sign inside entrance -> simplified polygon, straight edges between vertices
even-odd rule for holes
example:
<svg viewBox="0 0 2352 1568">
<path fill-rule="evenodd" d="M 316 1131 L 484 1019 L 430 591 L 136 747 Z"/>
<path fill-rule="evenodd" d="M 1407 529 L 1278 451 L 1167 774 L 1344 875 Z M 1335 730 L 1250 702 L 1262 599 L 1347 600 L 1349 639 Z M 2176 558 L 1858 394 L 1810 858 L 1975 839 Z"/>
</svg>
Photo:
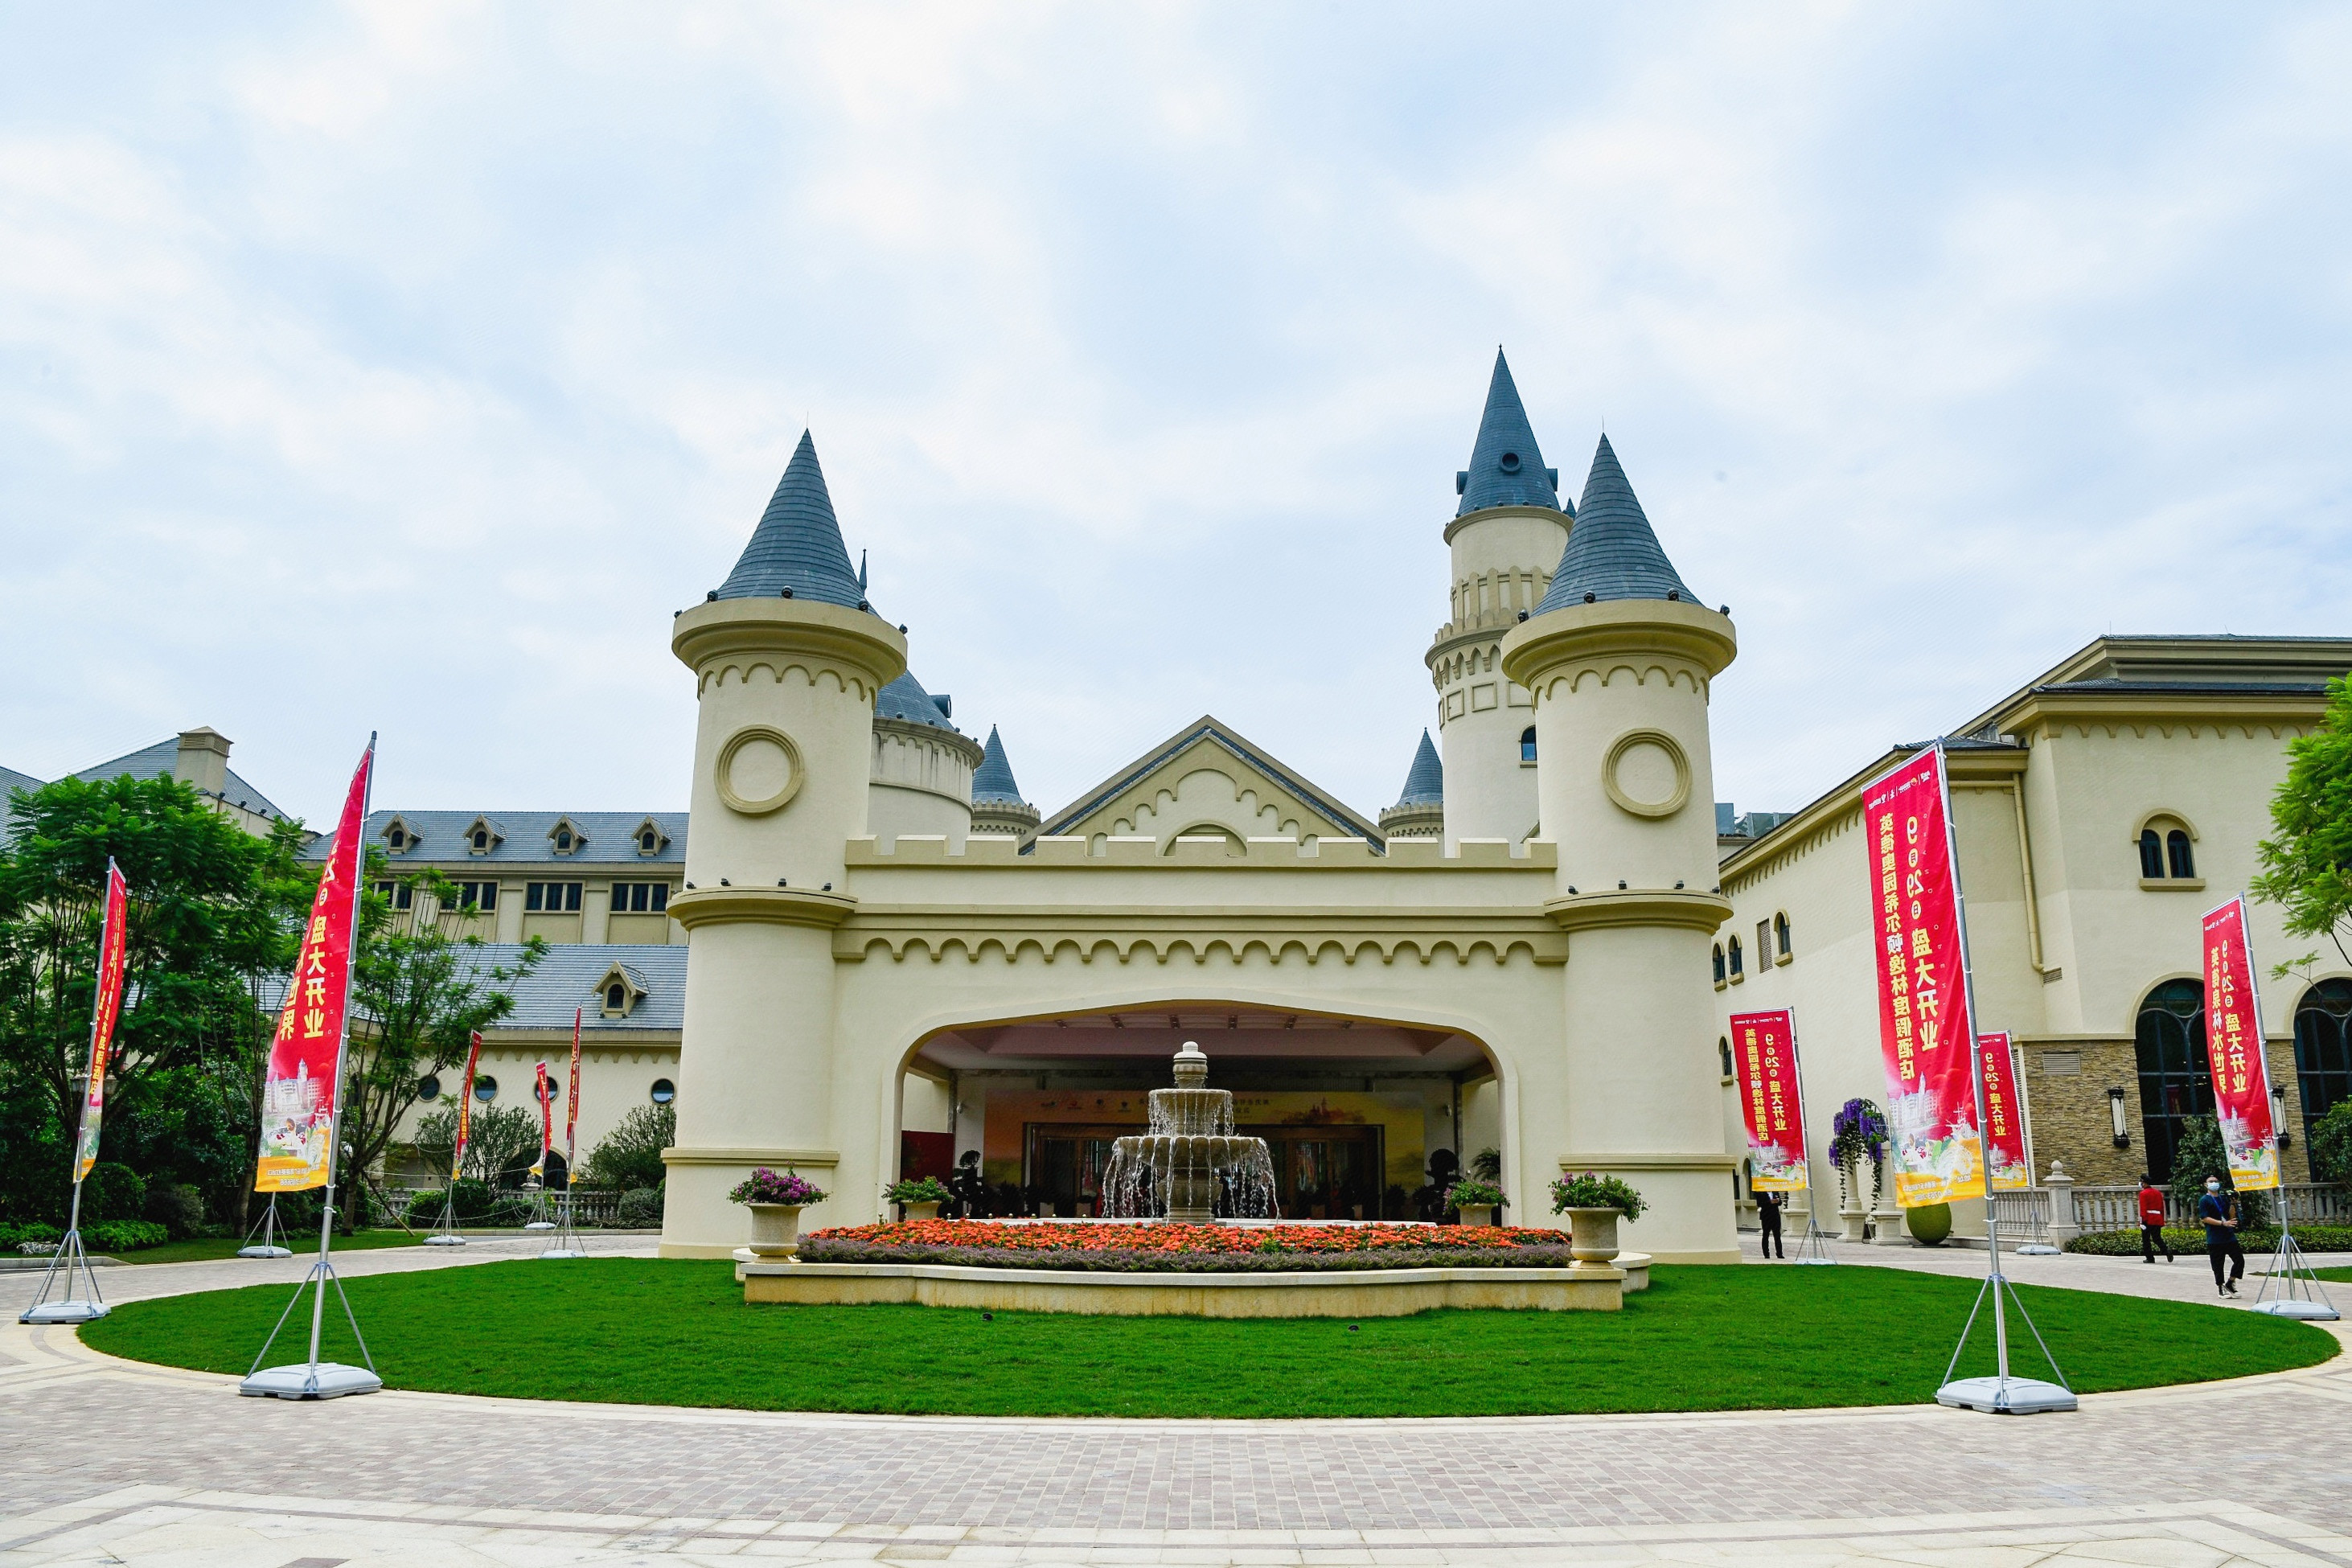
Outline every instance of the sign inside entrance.
<svg viewBox="0 0 2352 1568">
<path fill-rule="evenodd" d="M 1963 927 L 1943 750 L 1936 745 L 1879 775 L 1863 787 L 1865 841 L 1870 858 L 1874 957 L 1897 1202 L 1906 1208 L 1984 1195 L 1983 1160 L 1979 1132 Z"/>
<path fill-rule="evenodd" d="M 1733 1015 L 1730 1020 L 1735 1068 L 1746 1126 L 1754 1191 L 1801 1192 L 1808 1186 L 1802 1100 L 1797 1068 L 1791 1013 L 1780 1011 Z"/>
</svg>

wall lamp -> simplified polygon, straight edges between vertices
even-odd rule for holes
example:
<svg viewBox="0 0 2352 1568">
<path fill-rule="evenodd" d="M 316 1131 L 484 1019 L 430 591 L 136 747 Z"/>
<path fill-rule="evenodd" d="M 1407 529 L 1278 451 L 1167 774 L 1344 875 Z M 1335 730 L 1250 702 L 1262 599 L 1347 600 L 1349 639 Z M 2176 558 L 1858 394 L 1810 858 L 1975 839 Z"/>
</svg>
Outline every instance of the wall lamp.
<svg viewBox="0 0 2352 1568">
<path fill-rule="evenodd" d="M 2107 1090 L 2114 1147 L 2123 1149 L 2130 1147 L 2130 1138 L 2126 1127 L 2126 1090 L 2120 1087 L 2112 1087 Z"/>
<path fill-rule="evenodd" d="M 2283 1085 L 2275 1085 L 2271 1092 L 2275 1102 L 2273 1124 L 2277 1147 L 2283 1149 L 2289 1147 L 2291 1141 L 2286 1112 L 2287 1089 Z"/>
</svg>

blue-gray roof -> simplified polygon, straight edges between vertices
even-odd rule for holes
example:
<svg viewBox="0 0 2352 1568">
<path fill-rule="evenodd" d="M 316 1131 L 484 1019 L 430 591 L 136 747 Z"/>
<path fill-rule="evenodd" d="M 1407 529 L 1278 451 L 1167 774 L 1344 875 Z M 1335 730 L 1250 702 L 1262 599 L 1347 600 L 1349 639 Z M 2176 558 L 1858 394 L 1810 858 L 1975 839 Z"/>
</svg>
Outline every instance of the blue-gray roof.
<svg viewBox="0 0 2352 1568">
<path fill-rule="evenodd" d="M 515 1009 L 497 1026 L 506 1029 L 569 1029 L 576 1008 L 585 1008 L 582 1022 L 583 1039 L 593 1034 L 620 1030 L 680 1030 L 688 948 L 682 944 L 554 944 L 529 975 L 507 987 L 515 998 Z M 600 987 L 616 963 L 623 967 L 631 984 L 645 994 L 625 1018 L 602 1017 Z M 467 952 L 480 972 L 512 965 L 523 951 L 520 944 L 487 943 Z"/>
<path fill-rule="evenodd" d="M 909 670 L 886 685 L 877 696 L 877 716 L 954 731 L 950 719 L 950 699 L 929 695 Z"/>
<path fill-rule="evenodd" d="M 1561 560 L 1537 614 L 1588 600 L 1675 599 L 1692 602 L 1693 596 L 1665 555 L 1604 434 L 1601 439 Z"/>
<path fill-rule="evenodd" d="M 29 793 L 41 788 L 45 781 L 0 766 L 0 847 L 9 843 L 14 837 L 14 814 L 7 798 L 8 790 L 22 790 Z"/>
<path fill-rule="evenodd" d="M 366 830 L 370 847 L 384 849 L 384 832 L 396 816 L 417 842 L 404 854 L 387 857 L 394 866 L 407 861 L 438 864 L 480 862 L 499 866 L 522 864 L 551 868 L 593 865 L 609 874 L 635 865 L 666 872 L 683 865 L 689 823 L 688 812 L 377 811 L 369 816 Z M 496 839 L 483 855 L 470 854 L 465 836 L 478 819 L 488 822 Z M 635 834 L 649 819 L 667 841 L 654 855 L 640 854 Z M 560 821 L 568 821 L 579 837 L 570 855 L 557 855 L 551 836 Z M 324 860 L 331 847 L 332 834 L 321 835 L 306 851 L 307 858 Z"/>
<path fill-rule="evenodd" d="M 1469 467 L 1457 474 L 1458 516 L 1488 508 L 1516 505 L 1563 510 L 1558 494 L 1558 470 L 1546 468 L 1503 353 L 1499 347 Z"/>
<path fill-rule="evenodd" d="M 996 727 L 992 725 L 984 748 L 983 760 L 972 778 L 972 799 L 974 804 L 988 803 L 1026 804 L 1016 783 Z"/>
<path fill-rule="evenodd" d="M 1396 805 L 1402 806 L 1443 804 L 1443 761 L 1424 728 L 1403 788 Z"/>
<path fill-rule="evenodd" d="M 175 736 L 111 761 L 81 770 L 71 776 L 87 782 L 101 782 L 126 774 L 140 780 L 173 775 L 179 754 L 179 742 Z M 285 814 L 232 769 L 225 769 L 225 783 L 221 799 L 275 819 L 282 819 Z"/>
<path fill-rule="evenodd" d="M 810 435 L 805 431 L 747 546 L 716 596 L 720 599 L 780 596 L 789 588 L 793 595 L 855 608 L 866 601 L 856 572 L 852 568 Z"/>
</svg>

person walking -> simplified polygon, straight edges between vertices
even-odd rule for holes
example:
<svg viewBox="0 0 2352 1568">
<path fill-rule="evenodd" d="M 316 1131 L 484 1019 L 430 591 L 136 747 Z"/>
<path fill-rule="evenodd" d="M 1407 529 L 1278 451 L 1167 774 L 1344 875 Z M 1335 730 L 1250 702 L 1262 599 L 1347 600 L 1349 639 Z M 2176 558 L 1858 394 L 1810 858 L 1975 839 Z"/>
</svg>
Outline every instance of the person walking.
<svg viewBox="0 0 2352 1568">
<path fill-rule="evenodd" d="M 2208 1253 L 2220 1295 L 2237 1296 L 2237 1281 L 2243 1277 L 2246 1260 L 2238 1235 L 2239 1220 L 2235 1192 L 2225 1192 L 2218 1176 L 2209 1176 L 2204 1195 L 2199 1202 L 2199 1217 L 2205 1229 Z M 2228 1276 L 2224 1278 L 2224 1259 L 2231 1261 Z"/>
<path fill-rule="evenodd" d="M 2137 1196 L 2137 1208 L 2142 1229 L 2143 1262 L 2153 1264 L 2156 1250 L 2161 1249 L 2168 1265 L 2176 1258 L 2163 1232 L 2167 1211 L 2167 1195 L 2164 1189 L 2157 1185 L 2151 1174 L 2144 1174 Z"/>
<path fill-rule="evenodd" d="M 1779 1257 L 1785 1261 L 1785 1248 L 1782 1237 L 1782 1215 L 1786 1200 L 1783 1194 L 1776 1191 L 1759 1191 L 1755 1194 L 1761 1232 L 1760 1256 L 1767 1259 L 1773 1258 L 1777 1249 Z"/>
</svg>

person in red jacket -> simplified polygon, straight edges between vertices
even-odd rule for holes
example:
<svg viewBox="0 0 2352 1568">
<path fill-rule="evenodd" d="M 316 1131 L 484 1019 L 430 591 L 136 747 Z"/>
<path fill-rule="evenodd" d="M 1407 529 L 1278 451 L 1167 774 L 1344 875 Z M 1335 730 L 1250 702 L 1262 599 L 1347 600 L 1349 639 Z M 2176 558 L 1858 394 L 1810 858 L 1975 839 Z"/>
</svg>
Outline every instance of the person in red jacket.
<svg viewBox="0 0 2352 1568">
<path fill-rule="evenodd" d="M 2153 1264 L 2155 1250 L 2161 1248 L 2168 1263 L 2174 1261 L 2174 1255 L 2164 1234 L 2167 1203 L 2166 1191 L 2155 1184 L 2152 1176 L 2144 1173 L 2137 1197 L 2137 1208 L 2142 1228 L 2143 1262 Z"/>
</svg>

